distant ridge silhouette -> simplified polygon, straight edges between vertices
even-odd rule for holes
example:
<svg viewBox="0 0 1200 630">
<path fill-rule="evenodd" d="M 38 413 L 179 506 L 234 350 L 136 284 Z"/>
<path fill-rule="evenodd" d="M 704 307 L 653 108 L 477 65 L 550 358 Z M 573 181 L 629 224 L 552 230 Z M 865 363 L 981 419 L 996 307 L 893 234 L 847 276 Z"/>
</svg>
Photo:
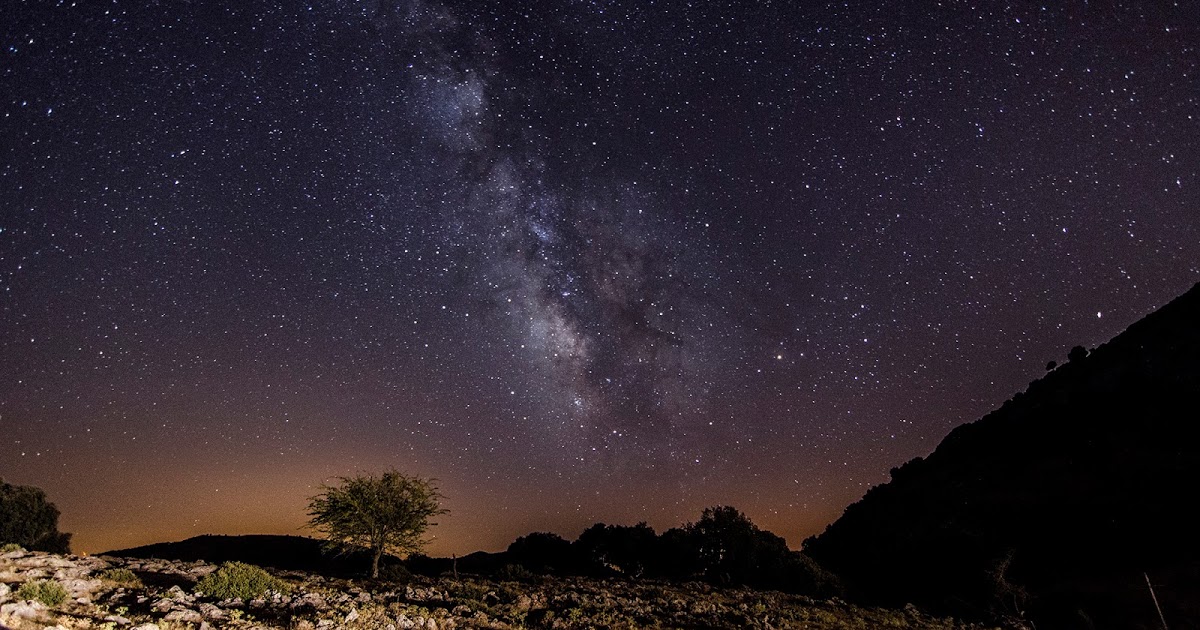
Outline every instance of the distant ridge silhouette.
<svg viewBox="0 0 1200 630">
<path fill-rule="evenodd" d="M 1147 575 L 1171 629 L 1200 621 L 1200 512 L 1196 504 L 1200 489 L 1200 284 L 1090 353 L 1077 347 L 1066 364 L 1058 366 L 983 419 L 954 429 L 927 459 L 918 458 L 892 470 L 892 481 L 873 488 L 821 534 L 804 541 L 805 552 L 844 579 L 857 596 L 869 602 L 895 606 L 911 602 L 941 613 L 1025 616 L 1042 628 L 1162 628 L 1147 585 Z"/>
<path fill-rule="evenodd" d="M 334 575 L 349 575 L 361 573 L 369 566 L 369 556 L 363 552 L 340 554 L 322 552 L 322 540 L 298 536 L 280 535 L 202 535 L 177 542 L 158 543 L 127 549 L 110 551 L 99 554 L 116 557 L 149 558 L 189 561 L 203 560 L 213 563 L 235 561 L 287 570 L 299 570 Z"/>
</svg>

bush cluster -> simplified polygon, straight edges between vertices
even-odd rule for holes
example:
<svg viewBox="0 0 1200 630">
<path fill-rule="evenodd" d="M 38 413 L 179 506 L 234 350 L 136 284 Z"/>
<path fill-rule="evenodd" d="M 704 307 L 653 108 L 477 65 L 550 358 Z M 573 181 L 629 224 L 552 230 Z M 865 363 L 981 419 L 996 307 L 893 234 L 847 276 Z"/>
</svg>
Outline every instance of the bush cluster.
<svg viewBox="0 0 1200 630">
<path fill-rule="evenodd" d="M 51 607 L 59 606 L 66 600 L 67 594 L 64 588 L 55 580 L 34 580 L 25 582 L 16 592 L 17 599 L 37 601 Z"/>
<path fill-rule="evenodd" d="M 399 582 L 404 583 L 412 580 L 413 574 L 403 564 L 389 564 L 381 567 L 380 570 L 379 578 L 386 581 Z"/>
<path fill-rule="evenodd" d="M 496 577 L 502 580 L 509 581 L 527 581 L 531 580 L 535 577 L 533 573 L 519 564 L 506 564 L 497 572 Z"/>
<path fill-rule="evenodd" d="M 269 591 L 285 592 L 289 590 L 287 584 L 271 575 L 259 567 L 239 562 L 226 562 L 215 571 L 201 579 L 195 587 L 195 592 L 218 599 L 237 599 L 250 600 L 262 597 Z"/>
<path fill-rule="evenodd" d="M 96 576 L 99 579 L 114 583 L 121 586 L 132 588 L 140 588 L 143 584 L 140 578 L 130 570 L 125 568 L 110 568 L 99 572 Z"/>
<path fill-rule="evenodd" d="M 27 551 L 26 549 L 20 545 L 16 543 L 6 543 L 0 546 L 0 553 L 21 552 Z"/>
</svg>

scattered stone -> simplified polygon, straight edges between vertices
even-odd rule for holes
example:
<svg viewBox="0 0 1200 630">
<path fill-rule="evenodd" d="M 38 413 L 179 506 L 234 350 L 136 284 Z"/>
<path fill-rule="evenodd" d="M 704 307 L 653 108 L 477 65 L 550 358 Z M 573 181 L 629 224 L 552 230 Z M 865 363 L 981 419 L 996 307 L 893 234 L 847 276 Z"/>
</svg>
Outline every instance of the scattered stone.
<svg viewBox="0 0 1200 630">
<path fill-rule="evenodd" d="M 207 603 L 201 603 L 198 608 L 202 617 L 208 620 L 224 620 L 228 618 L 228 614 L 221 608 L 213 604 Z"/>
<path fill-rule="evenodd" d="M 39 617 L 41 613 L 47 610 L 46 606 L 36 601 L 18 601 L 16 602 L 0 605 L 0 623 L 12 623 L 24 619 L 34 619 Z"/>
<path fill-rule="evenodd" d="M 459 579 L 413 576 L 408 585 L 380 584 L 382 590 L 371 590 L 371 584 L 293 572 L 275 572 L 292 586 L 290 595 L 275 593 L 248 603 L 239 600 L 201 601 L 187 590 L 194 576 L 214 571 L 214 565 L 154 560 L 60 556 L 27 553 L 0 560 L 0 591 L 0 630 L 63 627 L 72 630 L 104 628 L 132 630 L 190 629 L 285 630 L 457 630 L 471 628 L 502 630 L 527 627 L 579 630 L 596 626 L 619 627 L 743 627 L 761 630 L 808 627 L 818 630 L 840 627 L 892 627 L 898 630 L 979 630 L 983 628 L 927 616 L 911 607 L 899 610 L 865 609 L 840 601 L 818 601 L 804 597 L 742 589 L 721 589 L 701 584 L 669 584 L 571 578 L 546 579 L 535 583 L 494 582 L 477 576 Z M 16 585 L 47 573 L 55 574 L 73 598 L 56 610 L 34 602 L 12 602 Z M 94 578 L 98 570 L 111 567 L 175 578 L 166 581 L 174 586 L 119 586 Z"/>
<path fill-rule="evenodd" d="M 170 621 L 175 621 L 193 623 L 200 623 L 203 619 L 202 615 L 198 612 L 188 609 L 178 608 L 166 614 L 163 620 Z"/>
</svg>

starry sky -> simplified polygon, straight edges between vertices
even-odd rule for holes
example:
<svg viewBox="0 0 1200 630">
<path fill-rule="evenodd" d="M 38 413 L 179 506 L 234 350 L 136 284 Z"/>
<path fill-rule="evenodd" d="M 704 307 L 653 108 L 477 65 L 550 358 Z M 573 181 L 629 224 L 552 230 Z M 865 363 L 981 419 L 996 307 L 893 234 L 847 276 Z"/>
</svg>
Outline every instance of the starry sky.
<svg viewBox="0 0 1200 630">
<path fill-rule="evenodd" d="M 1200 280 L 1200 39 L 1194 2 L 792 2 L 713 0 L 327 0 L 279 2 L 4 1 L 0 22 L 0 477 L 47 489 L 79 551 L 93 552 L 208 533 L 303 533 L 305 499 L 334 477 L 391 468 L 437 478 L 448 499 L 430 553 L 498 550 L 535 529 L 574 538 L 587 524 L 648 522 L 660 531 L 696 518 L 703 506 L 731 504 L 796 547 L 904 461 L 929 452 L 950 429 L 992 410 L 1077 345 L 1096 346 Z"/>
</svg>

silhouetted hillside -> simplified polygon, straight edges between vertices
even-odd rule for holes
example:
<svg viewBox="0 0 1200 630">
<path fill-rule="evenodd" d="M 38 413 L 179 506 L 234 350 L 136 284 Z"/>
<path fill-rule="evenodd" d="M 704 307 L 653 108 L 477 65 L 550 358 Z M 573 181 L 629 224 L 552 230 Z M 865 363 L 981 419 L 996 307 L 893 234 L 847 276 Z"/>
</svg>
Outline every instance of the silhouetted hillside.
<svg viewBox="0 0 1200 630">
<path fill-rule="evenodd" d="M 1037 627 L 1161 628 L 1144 574 L 1150 576 L 1170 628 L 1186 627 L 1200 618 L 1200 518 L 1195 503 L 1200 480 L 1200 289 L 1199 285 L 1090 353 L 1078 347 L 1070 360 L 982 419 L 953 430 L 927 459 L 916 459 L 892 471 L 892 481 L 872 489 L 821 534 L 804 542 L 805 552 L 838 575 L 865 601 L 894 604 L 912 602 L 941 612 L 1017 614 L 1022 611 L 1040 622 Z"/>
<path fill-rule="evenodd" d="M 322 551 L 322 540 L 297 536 L 277 535 L 203 535 L 176 542 L 159 543 L 128 549 L 106 552 L 100 555 L 131 558 L 151 558 L 192 561 L 203 560 L 212 563 L 235 561 L 280 569 L 302 570 L 330 575 L 348 575 L 361 574 L 370 564 L 369 554 L 365 552 L 340 554 Z M 400 561 L 389 557 L 390 563 Z"/>
</svg>

